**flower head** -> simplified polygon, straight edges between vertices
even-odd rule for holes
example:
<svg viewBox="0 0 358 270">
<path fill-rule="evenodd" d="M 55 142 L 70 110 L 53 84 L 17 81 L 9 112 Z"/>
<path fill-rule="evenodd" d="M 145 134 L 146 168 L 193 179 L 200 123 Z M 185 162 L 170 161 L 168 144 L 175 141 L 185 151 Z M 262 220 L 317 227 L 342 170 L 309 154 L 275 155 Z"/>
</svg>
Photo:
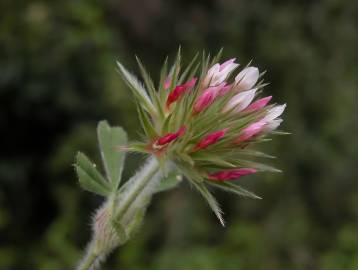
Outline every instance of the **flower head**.
<svg viewBox="0 0 358 270">
<path fill-rule="evenodd" d="M 230 80 L 230 75 L 239 66 L 233 58 L 222 63 L 214 63 L 209 67 L 210 59 L 206 56 L 204 61 L 191 65 L 180 74 L 181 65 L 179 56 L 168 74 L 161 74 L 163 86 L 160 90 L 155 89 L 146 74 L 146 89 L 128 72 L 119 63 L 120 71 L 133 91 L 137 100 L 140 119 L 145 134 L 143 142 L 129 144 L 127 149 L 144 153 L 153 154 L 163 162 L 171 161 L 202 194 L 207 200 L 221 221 L 221 212 L 205 186 L 212 185 L 257 199 L 256 195 L 224 180 L 234 180 L 242 176 L 265 170 L 275 171 L 275 169 L 257 162 L 257 151 L 248 150 L 265 137 L 275 133 L 274 131 L 283 121 L 279 118 L 285 109 L 286 105 L 269 105 L 272 96 L 261 98 L 257 97 L 264 85 L 258 82 L 260 75 L 258 68 L 251 66 L 245 68 L 234 76 L 234 80 Z"/>
</svg>

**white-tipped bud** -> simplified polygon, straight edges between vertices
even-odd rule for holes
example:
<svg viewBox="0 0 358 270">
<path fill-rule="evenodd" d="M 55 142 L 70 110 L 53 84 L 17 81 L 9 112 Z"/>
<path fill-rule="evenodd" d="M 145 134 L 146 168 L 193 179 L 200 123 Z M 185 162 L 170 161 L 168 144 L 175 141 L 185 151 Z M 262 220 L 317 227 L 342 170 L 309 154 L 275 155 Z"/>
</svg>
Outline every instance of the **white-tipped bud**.
<svg viewBox="0 0 358 270">
<path fill-rule="evenodd" d="M 282 104 L 284 105 L 280 105 L 276 106 L 269 110 L 265 117 L 261 121 L 270 122 L 280 116 L 284 111 L 286 107 L 286 104 Z"/>
<path fill-rule="evenodd" d="M 227 77 L 235 68 L 239 66 L 238 64 L 234 62 L 235 58 L 228 60 L 222 64 L 218 64 L 218 63 L 214 65 L 209 69 L 207 74 L 204 80 L 204 87 L 212 86 L 216 86 L 224 82 Z"/>
<path fill-rule="evenodd" d="M 225 106 L 223 110 L 223 112 L 226 112 L 234 108 L 235 108 L 235 112 L 239 112 L 245 109 L 251 103 L 255 96 L 255 92 L 258 90 L 255 88 L 250 90 L 242 92 L 232 97 L 229 101 Z"/>
<path fill-rule="evenodd" d="M 258 80 L 259 76 L 259 72 L 258 68 L 254 67 L 246 67 L 248 68 L 244 68 L 235 78 L 235 84 L 236 84 L 234 88 L 237 91 L 242 91 L 251 89 L 256 83 Z"/>
<path fill-rule="evenodd" d="M 283 120 L 281 119 L 276 119 L 274 120 L 273 120 L 269 122 L 264 126 L 262 131 L 265 133 L 268 133 L 273 131 L 279 127 Z"/>
</svg>

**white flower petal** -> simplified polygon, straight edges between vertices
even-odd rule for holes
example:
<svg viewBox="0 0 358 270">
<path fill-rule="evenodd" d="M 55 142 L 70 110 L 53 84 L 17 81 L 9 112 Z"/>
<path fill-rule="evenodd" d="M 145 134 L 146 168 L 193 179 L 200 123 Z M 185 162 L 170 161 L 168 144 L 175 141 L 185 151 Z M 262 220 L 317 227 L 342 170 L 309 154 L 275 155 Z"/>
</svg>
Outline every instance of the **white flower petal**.
<svg viewBox="0 0 358 270">
<path fill-rule="evenodd" d="M 225 106 L 223 111 L 226 112 L 234 108 L 236 112 L 242 111 L 244 109 L 251 103 L 255 96 L 255 93 L 257 89 L 256 88 L 248 91 L 241 92 L 233 97 L 231 99 Z"/>
<path fill-rule="evenodd" d="M 258 68 L 254 67 L 248 67 L 244 69 L 235 77 L 235 81 L 237 85 L 235 87 L 236 90 L 239 91 L 247 90 L 253 87 L 256 83 L 259 77 L 259 72 Z"/>
<path fill-rule="evenodd" d="M 267 123 L 264 127 L 262 131 L 265 133 L 267 133 L 271 132 L 279 127 L 279 126 L 282 122 L 284 120 L 280 119 L 276 119 L 274 120 L 273 120 Z"/>
<path fill-rule="evenodd" d="M 269 122 L 275 119 L 281 115 L 284 111 L 286 107 L 286 104 L 284 104 L 282 105 L 276 106 L 269 110 L 267 114 L 263 119 L 263 121 L 268 122 Z"/>
</svg>

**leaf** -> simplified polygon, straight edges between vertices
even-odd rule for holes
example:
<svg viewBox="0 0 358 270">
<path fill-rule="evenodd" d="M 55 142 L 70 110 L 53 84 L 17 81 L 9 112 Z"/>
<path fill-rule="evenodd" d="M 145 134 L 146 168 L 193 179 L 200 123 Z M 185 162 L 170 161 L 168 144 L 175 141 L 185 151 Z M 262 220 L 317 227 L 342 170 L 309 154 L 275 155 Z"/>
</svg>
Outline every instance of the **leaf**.
<svg viewBox="0 0 358 270">
<path fill-rule="evenodd" d="M 95 166 L 87 157 L 87 156 L 80 152 L 79 151 L 76 157 L 76 162 L 75 166 L 81 187 L 88 191 L 104 196 L 107 196 L 110 192 L 110 188 L 107 181 L 103 177 L 98 171 Z"/>
<path fill-rule="evenodd" d="M 214 197 L 207 188 L 203 182 L 199 183 L 195 181 L 191 181 L 191 182 L 206 200 L 209 205 L 219 220 L 223 227 L 225 224 L 224 220 L 222 216 L 222 211 L 218 203 Z"/>
<path fill-rule="evenodd" d="M 97 127 L 97 133 L 101 155 L 107 177 L 111 185 L 113 191 L 117 190 L 120 182 L 123 169 L 124 165 L 125 156 L 125 152 L 116 150 L 115 147 L 122 146 L 127 144 L 127 136 L 125 131 L 120 127 L 110 127 L 107 121 L 100 121 Z"/>
<path fill-rule="evenodd" d="M 178 186 L 182 181 L 182 175 L 178 174 L 178 172 L 173 172 L 168 175 L 168 176 L 163 178 L 157 188 L 156 192 L 160 192 L 169 190 L 174 188 Z"/>
<path fill-rule="evenodd" d="M 145 107 L 147 111 L 153 115 L 156 114 L 156 110 L 153 105 L 145 89 L 135 76 L 130 73 L 118 60 L 117 63 L 120 73 L 126 83 L 130 88 L 135 96 Z"/>
<path fill-rule="evenodd" d="M 207 181 L 208 184 L 223 190 L 226 191 L 231 192 L 240 196 L 249 197 L 255 199 L 262 199 L 262 198 L 251 192 L 247 190 L 236 184 L 235 184 L 228 182 L 221 182 Z"/>
</svg>

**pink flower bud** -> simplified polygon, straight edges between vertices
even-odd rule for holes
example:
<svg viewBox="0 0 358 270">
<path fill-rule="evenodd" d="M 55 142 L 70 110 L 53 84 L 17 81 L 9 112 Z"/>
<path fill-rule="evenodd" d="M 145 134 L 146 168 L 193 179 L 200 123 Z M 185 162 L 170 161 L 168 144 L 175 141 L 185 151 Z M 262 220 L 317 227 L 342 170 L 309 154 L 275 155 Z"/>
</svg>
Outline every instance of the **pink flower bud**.
<svg viewBox="0 0 358 270">
<path fill-rule="evenodd" d="M 246 108 L 251 102 L 254 99 L 256 90 L 258 90 L 255 88 L 250 90 L 242 92 L 232 97 L 229 101 L 225 106 L 223 110 L 223 112 L 226 112 L 234 108 L 235 108 L 234 112 L 239 112 Z"/>
<path fill-rule="evenodd" d="M 242 130 L 240 136 L 233 142 L 237 143 L 240 143 L 249 139 L 256 135 L 262 131 L 266 123 L 264 122 L 258 122 L 251 124 Z"/>
<path fill-rule="evenodd" d="M 244 69 L 235 77 L 235 84 L 236 84 L 234 88 L 237 91 L 242 91 L 251 89 L 256 83 L 259 77 L 259 70 L 255 67 L 248 67 Z"/>
<path fill-rule="evenodd" d="M 225 85 L 224 83 L 217 86 L 210 87 L 203 91 L 203 92 L 197 99 L 194 105 L 194 113 L 198 113 L 204 110 L 205 109 L 214 102 L 215 98 L 217 97 L 221 90 L 221 89 L 225 87 Z"/>
<path fill-rule="evenodd" d="M 184 126 L 182 126 L 177 132 L 173 133 L 169 133 L 162 137 L 158 138 L 154 144 L 156 146 L 162 146 L 167 144 L 171 142 L 184 135 L 185 131 L 186 131 L 186 127 Z"/>
<path fill-rule="evenodd" d="M 170 76 L 168 76 L 165 81 L 164 84 L 164 89 L 166 90 L 170 87 L 171 83 L 171 79 Z"/>
<path fill-rule="evenodd" d="M 166 104 L 167 108 L 169 108 L 171 104 L 179 99 L 186 91 L 194 86 L 196 82 L 197 78 L 194 78 L 181 85 L 175 87 L 171 93 L 168 96 Z"/>
<path fill-rule="evenodd" d="M 224 129 L 219 131 L 213 132 L 207 135 L 197 143 L 193 150 L 193 152 L 203 149 L 204 149 L 213 144 L 214 144 L 224 136 L 228 130 L 228 128 Z"/>
<path fill-rule="evenodd" d="M 182 85 L 188 88 L 191 88 L 195 86 L 197 79 L 198 78 L 194 77 L 192 79 L 188 81 L 184 84 Z"/>
<path fill-rule="evenodd" d="M 248 106 L 245 110 L 246 111 L 255 111 L 260 109 L 266 106 L 272 98 L 272 96 L 267 96 L 269 97 L 262 98 L 254 102 Z"/>
<path fill-rule="evenodd" d="M 231 90 L 232 86 L 233 85 L 226 85 L 224 82 L 223 85 L 221 88 L 218 92 L 218 96 L 222 96 L 224 95 Z"/>
<path fill-rule="evenodd" d="M 225 81 L 225 80 L 230 73 L 231 72 L 239 65 L 234 62 L 235 58 L 228 60 L 222 64 L 221 65 L 217 63 L 210 68 L 203 82 L 203 86 L 205 87 L 210 86 L 215 86 L 220 84 Z"/>
<path fill-rule="evenodd" d="M 239 169 L 235 169 L 223 171 L 220 171 L 209 175 L 208 178 L 212 180 L 223 181 L 237 179 L 243 176 L 255 173 L 258 170 L 251 168 L 241 168 Z"/>
</svg>

